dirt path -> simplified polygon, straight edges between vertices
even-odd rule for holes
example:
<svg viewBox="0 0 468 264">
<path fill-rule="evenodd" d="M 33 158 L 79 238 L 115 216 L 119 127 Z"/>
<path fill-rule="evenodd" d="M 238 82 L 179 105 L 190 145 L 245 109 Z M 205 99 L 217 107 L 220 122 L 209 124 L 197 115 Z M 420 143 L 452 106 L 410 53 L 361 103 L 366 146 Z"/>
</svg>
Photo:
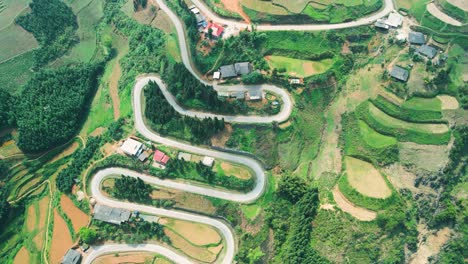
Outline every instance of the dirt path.
<svg viewBox="0 0 468 264">
<path fill-rule="evenodd" d="M 221 1 L 225 8 L 226 9 L 229 11 L 237 13 L 243 18 L 245 22 L 249 24 L 251 23 L 250 19 L 245 12 L 244 12 L 239 0 L 221 0 Z"/>
<path fill-rule="evenodd" d="M 448 240 L 451 234 L 451 230 L 447 227 L 443 228 L 435 233 L 427 234 L 423 234 L 420 240 L 424 242 L 419 244 L 418 249 L 411 259 L 410 264 L 423 264 L 428 263 L 429 257 L 434 256 L 438 254 L 441 248 Z"/>
<path fill-rule="evenodd" d="M 363 208 L 359 207 L 356 206 L 349 201 L 344 196 L 339 190 L 337 186 L 333 189 L 333 196 L 335 201 L 340 209 L 350 214 L 359 220 L 364 221 L 371 221 L 375 219 L 377 215 L 376 212 Z"/>
<path fill-rule="evenodd" d="M 427 5 L 427 11 L 431 14 L 436 17 L 440 20 L 448 24 L 455 26 L 462 26 L 462 23 L 459 21 L 449 16 L 441 11 L 434 3 L 431 3 Z"/>
</svg>

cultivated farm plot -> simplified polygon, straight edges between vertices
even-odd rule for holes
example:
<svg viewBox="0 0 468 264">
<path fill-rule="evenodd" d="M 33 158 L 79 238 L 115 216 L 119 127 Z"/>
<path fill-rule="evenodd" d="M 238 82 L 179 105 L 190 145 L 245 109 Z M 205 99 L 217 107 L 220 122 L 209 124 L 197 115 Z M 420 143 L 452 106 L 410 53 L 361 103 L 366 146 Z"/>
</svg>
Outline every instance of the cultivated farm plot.
<svg viewBox="0 0 468 264">
<path fill-rule="evenodd" d="M 304 60 L 279 56 L 269 56 L 266 58 L 271 68 L 281 69 L 281 68 L 285 69 L 289 75 L 300 77 L 306 77 L 322 73 L 329 69 L 333 63 L 333 59 L 325 59 L 317 61 Z"/>
<path fill-rule="evenodd" d="M 350 202 L 340 191 L 337 185 L 333 190 L 332 194 L 333 194 L 334 199 L 338 207 L 345 212 L 348 213 L 357 219 L 361 221 L 370 221 L 374 220 L 377 216 L 376 212 L 360 207 L 357 206 Z"/>
<path fill-rule="evenodd" d="M 400 120 L 392 117 L 386 114 L 372 104 L 369 104 L 369 113 L 372 118 L 381 125 L 385 127 L 388 127 L 392 129 L 397 129 L 410 130 L 422 133 L 429 134 L 442 134 L 448 132 L 449 128 L 444 124 L 420 124 L 412 123 Z"/>
<path fill-rule="evenodd" d="M 95 264 L 105 264 L 116 263 L 114 264 L 121 263 L 159 263 L 157 262 L 153 262 L 153 260 L 157 261 L 163 258 L 154 255 L 154 254 L 147 252 L 132 252 L 130 253 L 120 253 L 117 255 L 113 254 L 101 256 L 97 258 L 92 262 Z M 170 262 L 160 262 L 163 263 L 172 263 Z"/>
<path fill-rule="evenodd" d="M 360 193 L 368 197 L 384 199 L 389 197 L 392 193 L 385 180 L 378 170 L 371 164 L 355 158 L 349 157 L 345 157 L 346 170 L 349 183 L 355 189 Z"/>
<path fill-rule="evenodd" d="M 13 261 L 13 264 L 17 264 L 30 263 L 30 255 L 28 251 L 25 247 L 22 247 L 18 252 L 15 257 Z"/>
<path fill-rule="evenodd" d="M 68 227 L 64 219 L 60 215 L 56 208 L 54 211 L 53 229 L 53 233 L 51 241 L 51 244 L 49 252 L 49 256 L 52 263 L 60 263 L 61 259 L 72 245 L 73 243 Z"/>
<path fill-rule="evenodd" d="M 278 15 L 286 15 L 290 13 L 284 8 L 279 6 L 277 6 L 272 4 L 271 2 L 258 0 L 240 0 L 241 5 L 253 10 L 260 12 L 264 12 L 269 14 Z"/>
<path fill-rule="evenodd" d="M 168 221 L 164 225 L 183 237 L 191 243 L 197 246 L 201 246 L 218 245 L 221 241 L 221 237 L 216 230 L 206 225 L 191 222 L 172 219 L 161 219 L 162 223 Z"/>
<path fill-rule="evenodd" d="M 416 110 L 418 110 L 437 111 L 437 112 L 441 111 L 442 107 L 441 101 L 437 98 L 428 98 L 414 97 L 404 102 L 401 106 L 404 108 Z"/>
<path fill-rule="evenodd" d="M 5 28 L 0 31 L 0 62 L 4 62 L 7 60 L 24 53 L 28 51 L 38 47 L 38 43 L 32 34 L 28 32 L 21 27 L 15 24 L 12 24 Z"/>
<path fill-rule="evenodd" d="M 251 171 L 245 167 L 227 162 L 224 161 L 220 161 L 215 163 L 215 165 L 213 169 L 214 171 L 229 177 L 229 176 L 233 176 L 237 178 L 247 180 L 245 179 L 249 179 L 253 176 L 252 175 Z"/>
<path fill-rule="evenodd" d="M 360 132 L 361 136 L 367 144 L 375 148 L 383 148 L 397 143 L 397 140 L 393 137 L 383 135 L 379 133 L 367 125 L 364 121 L 360 120 L 359 119 L 359 124 Z"/>
<path fill-rule="evenodd" d="M 446 95 L 440 95 L 436 97 L 441 101 L 441 109 L 444 110 L 454 110 L 459 108 L 459 104 L 456 98 L 452 96 Z"/>
<path fill-rule="evenodd" d="M 73 201 L 67 196 L 66 195 L 62 195 L 60 199 L 60 205 L 65 214 L 66 214 L 71 221 L 75 233 L 78 233 L 79 229 L 83 227 L 87 226 L 89 218 L 87 214 L 86 214 L 74 205 Z"/>
<path fill-rule="evenodd" d="M 5 62 L 0 64 L 0 87 L 11 94 L 19 94 L 23 85 L 29 80 L 33 73 L 31 69 L 34 63 L 33 56 L 33 50 L 23 54 L 16 57 Z"/>
<path fill-rule="evenodd" d="M 32 0 L 0 0 L 0 30 L 9 25 L 13 23 L 15 18 L 25 9 Z"/>
</svg>

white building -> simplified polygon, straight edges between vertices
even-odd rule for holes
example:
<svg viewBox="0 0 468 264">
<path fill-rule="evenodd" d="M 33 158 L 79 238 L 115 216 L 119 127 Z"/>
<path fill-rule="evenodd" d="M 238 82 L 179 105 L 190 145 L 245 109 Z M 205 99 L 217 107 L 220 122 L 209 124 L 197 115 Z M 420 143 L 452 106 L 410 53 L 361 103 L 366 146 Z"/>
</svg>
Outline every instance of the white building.
<svg viewBox="0 0 468 264">
<path fill-rule="evenodd" d="M 402 25 L 403 20 L 403 16 L 395 12 L 392 12 L 385 21 L 385 25 L 386 24 L 391 27 L 396 28 Z"/>
<path fill-rule="evenodd" d="M 131 156 L 138 157 L 141 153 L 143 150 L 143 144 L 131 138 L 128 138 L 122 145 L 120 148 L 126 154 Z"/>
<path fill-rule="evenodd" d="M 218 71 L 216 71 L 215 73 L 214 71 L 213 78 L 213 79 L 218 80 L 220 79 L 221 75 L 222 74 Z"/>
<path fill-rule="evenodd" d="M 205 156 L 202 161 L 202 164 L 209 167 L 212 167 L 214 163 L 214 158 L 206 156 Z"/>
</svg>

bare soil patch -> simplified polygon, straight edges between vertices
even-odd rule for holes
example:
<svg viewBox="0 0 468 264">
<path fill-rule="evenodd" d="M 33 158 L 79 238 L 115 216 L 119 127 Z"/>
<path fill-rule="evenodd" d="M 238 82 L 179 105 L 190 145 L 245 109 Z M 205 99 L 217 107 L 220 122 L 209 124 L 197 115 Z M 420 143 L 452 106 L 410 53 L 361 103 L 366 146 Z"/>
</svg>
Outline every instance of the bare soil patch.
<svg viewBox="0 0 468 264">
<path fill-rule="evenodd" d="M 70 155 L 79 147 L 79 143 L 77 142 L 73 142 L 73 143 L 58 155 L 53 158 L 50 162 L 51 163 L 52 163 L 60 159 Z"/>
<path fill-rule="evenodd" d="M 28 231 L 33 231 L 35 227 L 37 222 L 37 218 L 36 213 L 35 206 L 36 205 L 32 204 L 28 207 L 27 212 L 27 217 L 26 215 L 27 222 L 26 224 Z"/>
<path fill-rule="evenodd" d="M 212 202 L 202 196 L 194 194 L 182 192 L 175 190 L 159 189 L 153 191 L 151 195 L 151 199 L 165 199 L 172 200 L 176 202 L 175 207 L 183 209 L 186 209 L 201 212 L 208 214 L 215 214 L 216 210 L 216 206 L 213 206 Z"/>
<path fill-rule="evenodd" d="M 363 208 L 355 206 L 355 205 L 345 198 L 343 194 L 339 191 L 338 187 L 336 186 L 333 190 L 333 196 L 335 201 L 340 209 L 348 213 L 357 219 L 363 221 L 371 221 L 375 219 L 377 215 L 376 212 Z"/>
<path fill-rule="evenodd" d="M 449 3 L 457 7 L 458 7 L 466 12 L 468 12 L 468 1 L 464 0 L 447 0 Z"/>
<path fill-rule="evenodd" d="M 151 24 L 152 26 L 160 29 L 166 33 L 170 33 L 174 31 L 174 26 L 167 14 L 161 10 L 157 7 L 156 17 L 153 20 Z M 152 5 L 156 6 L 158 5 L 154 4 Z"/>
<path fill-rule="evenodd" d="M 216 260 L 217 256 L 217 254 L 212 253 L 208 248 L 200 247 L 193 246 L 182 237 L 174 232 L 166 228 L 165 227 L 164 231 L 166 235 L 170 238 L 173 247 L 178 249 L 185 253 L 187 255 L 197 260 L 205 262 L 212 262 Z"/>
<path fill-rule="evenodd" d="M 120 64 L 118 60 L 120 59 L 117 59 L 117 61 L 114 66 L 112 70 L 112 72 L 109 79 L 109 90 L 112 101 L 113 107 L 114 120 L 117 120 L 120 116 L 120 99 L 118 93 L 118 82 L 121 76 L 122 72 Z"/>
<path fill-rule="evenodd" d="M 401 163 L 408 167 L 412 167 L 411 171 L 418 170 L 433 172 L 437 172 L 445 167 L 448 161 L 449 150 L 447 146 L 443 145 L 423 145 L 410 142 L 400 143 L 400 154 L 399 154 Z"/>
<path fill-rule="evenodd" d="M 68 250 L 72 246 L 73 242 L 66 223 L 64 219 L 60 216 L 57 210 L 55 208 L 54 212 L 54 216 L 53 235 L 51 241 L 50 254 L 50 259 L 51 263 L 55 264 L 60 262 L 62 258 Z"/>
<path fill-rule="evenodd" d="M 247 15 L 243 10 L 239 1 L 240 0 L 221 0 L 221 2 L 226 10 L 236 13 L 237 13 L 243 18 L 245 22 L 250 24 L 250 19 Z"/>
<path fill-rule="evenodd" d="M 462 23 L 459 21 L 451 17 L 443 12 L 433 3 L 429 3 L 427 6 L 427 11 L 434 16 L 440 20 L 448 24 L 455 26 L 462 26 Z"/>
<path fill-rule="evenodd" d="M 230 124 L 226 124 L 225 129 L 220 132 L 212 137 L 211 140 L 211 142 L 212 146 L 223 147 L 225 147 L 226 142 L 227 142 L 231 135 L 233 130 L 231 125 Z"/>
<path fill-rule="evenodd" d="M 75 233 L 77 233 L 81 227 L 83 227 L 87 226 L 89 219 L 88 220 L 88 215 L 76 207 L 72 200 L 67 196 L 62 194 L 61 198 L 60 203 L 62 209 L 72 222 L 73 230 L 74 228 Z"/>
<path fill-rule="evenodd" d="M 150 261 L 154 259 L 154 255 L 150 253 L 146 252 L 133 252 L 131 253 L 121 253 L 117 256 L 114 254 L 110 255 L 106 255 L 98 257 L 93 263 L 96 264 L 113 264 L 134 263 L 142 263 L 140 264 L 147 263 L 153 263 Z"/>
<path fill-rule="evenodd" d="M 320 205 L 320 209 L 327 210 L 335 211 L 335 208 L 333 204 L 325 203 L 327 204 L 324 204 Z"/>
<path fill-rule="evenodd" d="M 96 128 L 93 132 L 91 132 L 89 136 L 94 137 L 99 136 L 103 134 L 105 132 L 106 128 L 102 127 L 100 127 Z"/>
<path fill-rule="evenodd" d="M 21 264 L 30 263 L 30 256 L 28 250 L 24 247 L 22 247 L 18 252 L 15 257 L 13 261 L 14 264 Z"/>
<path fill-rule="evenodd" d="M 227 162 L 221 161 L 219 166 L 220 166 L 227 176 L 233 176 L 240 179 L 249 179 L 253 176 L 252 175 L 249 170 L 241 166 L 235 165 L 231 163 Z"/>
<path fill-rule="evenodd" d="M 216 230 L 206 225 L 191 222 L 172 219 L 167 219 L 167 223 L 166 225 L 192 243 L 196 245 L 203 246 L 211 244 L 217 244 L 221 242 L 221 237 Z"/>
<path fill-rule="evenodd" d="M 428 263 L 429 257 L 434 256 L 438 254 L 441 248 L 449 239 L 451 234 L 451 230 L 447 227 L 441 229 L 436 232 L 430 234 L 425 238 L 423 243 L 419 245 L 418 249 L 411 259 L 410 264 L 417 264 Z"/>
<path fill-rule="evenodd" d="M 383 169 L 384 173 L 388 176 L 388 180 L 390 181 L 392 185 L 398 189 L 409 189 L 412 193 L 417 194 L 421 193 L 430 194 L 436 194 L 436 192 L 431 188 L 422 184 L 415 188 L 415 181 L 417 177 L 414 173 L 408 171 L 400 164 L 393 164 Z"/>
<path fill-rule="evenodd" d="M 35 243 L 38 249 L 42 249 L 43 248 L 45 231 L 44 232 L 47 219 L 47 215 L 49 206 L 50 199 L 49 196 L 45 196 L 38 202 L 39 214 L 38 219 L 39 217 L 39 222 L 37 227 L 38 228 L 36 229 L 41 231 L 35 236 L 33 240 Z"/>
<path fill-rule="evenodd" d="M 375 198 L 388 198 L 391 194 L 391 190 L 387 185 L 383 177 L 377 169 L 375 169 L 373 165 L 367 162 L 357 159 L 350 157 L 346 157 L 345 159 L 347 175 L 350 185 L 363 195 Z"/>
<path fill-rule="evenodd" d="M 452 96 L 444 95 L 440 95 L 436 97 L 441 101 L 441 106 L 442 110 L 454 110 L 459 108 L 459 104 L 456 98 Z"/>
</svg>

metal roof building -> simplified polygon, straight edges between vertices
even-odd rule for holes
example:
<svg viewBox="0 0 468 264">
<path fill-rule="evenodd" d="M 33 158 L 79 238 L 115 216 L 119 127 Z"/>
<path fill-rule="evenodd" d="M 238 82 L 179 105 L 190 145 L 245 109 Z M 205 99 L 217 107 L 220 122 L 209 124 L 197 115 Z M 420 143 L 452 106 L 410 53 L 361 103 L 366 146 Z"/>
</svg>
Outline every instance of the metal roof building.
<svg viewBox="0 0 468 264">
<path fill-rule="evenodd" d="M 409 72 L 405 69 L 401 67 L 398 66 L 394 66 L 390 73 L 390 75 L 394 78 L 398 79 L 398 80 L 406 82 L 407 81 L 409 76 Z"/>
<path fill-rule="evenodd" d="M 239 75 L 245 75 L 251 73 L 253 69 L 252 65 L 248 62 L 241 62 L 239 63 L 235 63 L 234 68 L 235 66 L 236 73 Z"/>
<path fill-rule="evenodd" d="M 425 44 L 426 41 L 425 38 L 424 34 L 423 34 L 419 32 L 410 32 L 408 38 L 410 44 L 420 45 Z"/>
<path fill-rule="evenodd" d="M 403 21 L 403 17 L 399 14 L 395 12 L 392 12 L 385 21 L 385 25 L 386 23 L 388 26 L 396 28 L 397 27 L 401 26 L 401 25 Z"/>
<path fill-rule="evenodd" d="M 378 19 L 374 24 L 375 27 L 387 30 L 390 28 L 389 25 L 386 24 L 384 20 L 380 19 Z"/>
<path fill-rule="evenodd" d="M 81 254 L 77 251 L 72 249 L 69 249 L 65 255 L 61 263 L 64 264 L 77 264 L 81 262 L 81 258 L 82 258 Z"/>
<path fill-rule="evenodd" d="M 237 75 L 234 65 L 223 65 L 225 66 L 221 66 L 219 70 L 221 73 L 221 77 L 224 78 L 236 77 Z"/>
<path fill-rule="evenodd" d="M 124 222 L 128 221 L 130 219 L 131 213 L 130 211 L 124 209 L 109 207 L 104 205 L 98 204 L 96 204 L 94 208 L 94 214 L 93 218 L 97 220 L 119 225 Z"/>
<path fill-rule="evenodd" d="M 134 156 L 138 157 L 143 149 L 143 144 L 131 138 L 128 138 L 122 145 L 120 148 L 124 151 L 123 152 L 127 154 L 127 155 Z"/>
<path fill-rule="evenodd" d="M 431 59 L 435 57 L 437 53 L 437 50 L 434 48 L 430 46 L 426 45 L 422 45 L 417 51 L 418 53 Z"/>
</svg>

